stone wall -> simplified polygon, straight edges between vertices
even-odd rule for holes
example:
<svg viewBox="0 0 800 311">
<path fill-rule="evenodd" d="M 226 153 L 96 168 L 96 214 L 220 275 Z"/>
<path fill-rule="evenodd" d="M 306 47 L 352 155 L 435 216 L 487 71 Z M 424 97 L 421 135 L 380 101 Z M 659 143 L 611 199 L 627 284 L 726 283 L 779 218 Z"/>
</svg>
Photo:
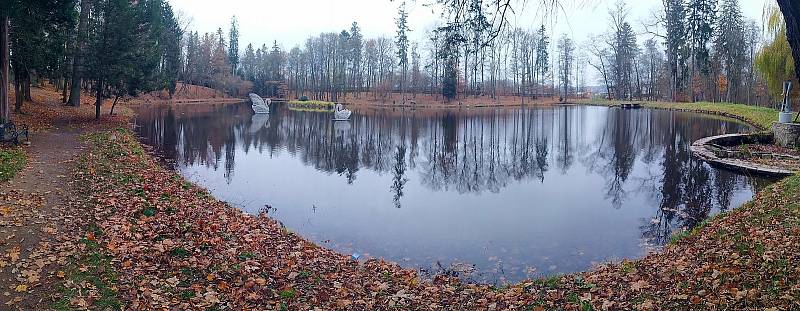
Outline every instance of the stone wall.
<svg viewBox="0 0 800 311">
<path fill-rule="evenodd" d="M 800 124 L 794 123 L 776 123 L 773 125 L 774 135 L 774 140 L 776 144 L 782 147 L 793 148 L 800 147 Z"/>
</svg>

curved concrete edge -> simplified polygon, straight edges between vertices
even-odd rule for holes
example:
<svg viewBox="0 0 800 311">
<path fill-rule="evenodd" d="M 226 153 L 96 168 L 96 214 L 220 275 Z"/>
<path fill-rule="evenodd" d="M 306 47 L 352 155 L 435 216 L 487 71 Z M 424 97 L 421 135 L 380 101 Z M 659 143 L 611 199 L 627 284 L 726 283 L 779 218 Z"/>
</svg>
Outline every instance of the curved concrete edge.
<svg viewBox="0 0 800 311">
<path fill-rule="evenodd" d="M 756 134 L 727 134 L 723 135 L 708 137 L 700 139 L 694 142 L 690 148 L 691 151 L 694 156 L 713 165 L 736 171 L 761 175 L 780 177 L 784 177 L 793 175 L 797 172 L 777 167 L 765 165 L 739 159 L 725 158 L 720 158 L 713 152 L 707 148 L 709 144 L 720 139 L 725 139 L 733 137 L 741 137 L 754 135 Z"/>
</svg>

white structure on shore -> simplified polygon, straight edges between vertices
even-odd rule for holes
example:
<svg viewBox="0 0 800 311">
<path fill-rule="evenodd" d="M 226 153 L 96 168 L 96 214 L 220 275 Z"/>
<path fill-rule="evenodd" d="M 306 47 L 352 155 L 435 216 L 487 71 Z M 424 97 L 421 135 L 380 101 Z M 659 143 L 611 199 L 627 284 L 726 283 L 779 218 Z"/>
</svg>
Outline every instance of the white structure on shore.
<svg viewBox="0 0 800 311">
<path fill-rule="evenodd" d="M 337 104 L 335 105 L 334 114 L 334 120 L 337 121 L 344 121 L 349 120 L 350 117 L 352 113 L 350 110 L 344 108 L 342 104 Z"/>
<path fill-rule="evenodd" d="M 252 103 L 252 107 L 253 111 L 257 114 L 268 114 L 270 111 L 270 99 L 265 100 L 258 95 L 250 92 L 249 96 Z"/>
</svg>

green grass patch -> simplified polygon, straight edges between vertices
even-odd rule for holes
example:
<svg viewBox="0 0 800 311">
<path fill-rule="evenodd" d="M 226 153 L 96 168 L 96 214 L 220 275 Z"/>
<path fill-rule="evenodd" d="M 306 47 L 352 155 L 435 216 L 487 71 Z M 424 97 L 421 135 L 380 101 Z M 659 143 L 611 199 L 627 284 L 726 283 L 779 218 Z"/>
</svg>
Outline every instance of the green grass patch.
<svg viewBox="0 0 800 311">
<path fill-rule="evenodd" d="M 676 244 L 682 240 L 691 236 L 692 232 L 691 230 L 682 230 L 678 232 L 673 234 L 670 239 L 669 244 L 672 245 Z"/>
<path fill-rule="evenodd" d="M 286 299 L 292 299 L 294 298 L 296 294 L 294 290 L 292 289 L 288 289 L 281 291 L 280 294 L 279 294 L 281 298 Z"/>
<path fill-rule="evenodd" d="M 25 150 L 19 147 L 12 147 L 10 148 L 0 148 L 0 182 L 8 181 L 24 168 L 27 162 L 27 159 Z"/>
<path fill-rule="evenodd" d="M 632 272 L 635 268 L 635 263 L 631 261 L 627 261 L 627 260 L 622 263 L 621 268 L 623 272 L 628 273 Z"/>
<path fill-rule="evenodd" d="M 560 275 L 556 275 L 550 277 L 537 279 L 534 283 L 545 286 L 548 288 L 553 289 L 557 288 L 559 286 L 561 277 Z"/>
<path fill-rule="evenodd" d="M 176 247 L 178 248 L 175 248 L 170 252 L 172 256 L 177 257 L 183 258 L 184 257 L 188 257 L 190 254 L 190 252 L 184 248 L 180 247 Z"/>
<path fill-rule="evenodd" d="M 150 217 L 154 216 L 157 212 L 157 210 L 153 208 L 149 207 L 146 207 L 142 212 L 143 215 L 149 217 Z"/>
<path fill-rule="evenodd" d="M 65 279 L 78 286 L 82 285 L 87 287 L 82 289 L 71 287 L 59 286 L 59 296 L 52 307 L 56 310 L 72 310 L 77 309 L 72 306 L 71 301 L 79 296 L 86 290 L 95 290 L 100 295 L 92 302 L 92 307 L 102 310 L 122 310 L 123 306 L 122 301 L 118 298 L 117 287 L 118 277 L 112 262 L 113 257 L 106 252 L 105 248 L 94 241 L 83 238 L 81 242 L 86 246 L 85 251 L 79 253 L 69 259 L 65 273 Z"/>
<path fill-rule="evenodd" d="M 669 244 L 673 245 L 685 238 L 696 235 L 702 230 L 714 221 L 715 219 L 724 217 L 728 212 L 721 212 L 705 219 L 690 230 L 683 230 L 679 232 L 675 233 L 671 236 Z"/>
<path fill-rule="evenodd" d="M 293 100 L 288 102 L 290 109 L 297 110 L 302 110 L 315 111 L 324 110 L 326 111 L 334 109 L 335 103 L 331 102 L 313 100 L 305 101 Z"/>
<path fill-rule="evenodd" d="M 244 261 L 255 258 L 256 256 L 254 253 L 250 252 L 243 252 L 238 255 L 240 260 Z"/>
</svg>

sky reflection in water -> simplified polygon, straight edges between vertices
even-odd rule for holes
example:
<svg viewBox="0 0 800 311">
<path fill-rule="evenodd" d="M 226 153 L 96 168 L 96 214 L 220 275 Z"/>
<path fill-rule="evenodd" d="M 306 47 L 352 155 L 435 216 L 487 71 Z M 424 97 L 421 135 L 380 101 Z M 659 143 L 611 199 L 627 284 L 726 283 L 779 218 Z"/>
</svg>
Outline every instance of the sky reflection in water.
<svg viewBox="0 0 800 311">
<path fill-rule="evenodd" d="M 332 122 L 330 114 L 292 111 L 275 104 L 271 116 L 253 116 L 249 104 L 143 107 L 137 121 L 140 136 L 174 162 L 180 173 L 212 191 L 216 197 L 255 214 L 267 205 L 275 208 L 269 214 L 303 236 L 339 251 L 389 259 L 407 267 L 415 267 L 434 272 L 457 271 L 467 280 L 500 284 L 540 276 L 584 270 L 599 262 L 640 257 L 650 248 L 665 244 L 676 229 L 695 226 L 710 215 L 742 204 L 769 181 L 717 169 L 691 157 L 689 146 L 693 140 L 710 135 L 749 131 L 751 127 L 732 120 L 697 114 L 659 110 L 624 110 L 613 108 L 580 106 L 516 109 L 479 109 L 455 111 L 358 111 L 350 123 Z M 464 274 L 473 264 L 477 271 Z"/>
</svg>

